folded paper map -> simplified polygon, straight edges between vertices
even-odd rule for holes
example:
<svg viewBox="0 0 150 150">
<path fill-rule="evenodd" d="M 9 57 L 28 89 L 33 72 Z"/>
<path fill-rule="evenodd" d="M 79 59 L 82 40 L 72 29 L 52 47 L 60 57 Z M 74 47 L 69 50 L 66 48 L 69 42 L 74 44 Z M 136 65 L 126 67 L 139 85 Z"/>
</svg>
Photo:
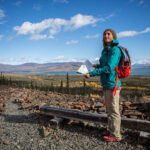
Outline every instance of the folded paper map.
<svg viewBox="0 0 150 150">
<path fill-rule="evenodd" d="M 77 73 L 84 74 L 88 73 L 93 70 L 93 66 L 91 62 L 88 60 L 84 62 L 77 71 Z"/>
<path fill-rule="evenodd" d="M 78 68 L 77 73 L 84 74 L 88 73 L 89 72 L 86 66 L 87 65 L 81 65 L 79 69 Z"/>
</svg>

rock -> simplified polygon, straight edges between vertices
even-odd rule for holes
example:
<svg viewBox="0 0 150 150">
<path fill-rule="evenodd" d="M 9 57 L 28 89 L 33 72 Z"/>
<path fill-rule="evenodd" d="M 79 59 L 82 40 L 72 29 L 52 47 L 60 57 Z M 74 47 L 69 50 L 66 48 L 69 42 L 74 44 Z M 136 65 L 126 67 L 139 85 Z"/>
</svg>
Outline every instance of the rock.
<svg viewBox="0 0 150 150">
<path fill-rule="evenodd" d="M 43 126 L 40 128 L 40 133 L 42 137 L 45 137 L 49 135 L 50 134 L 50 130 L 52 129 L 48 128 L 47 128 Z"/>
</svg>

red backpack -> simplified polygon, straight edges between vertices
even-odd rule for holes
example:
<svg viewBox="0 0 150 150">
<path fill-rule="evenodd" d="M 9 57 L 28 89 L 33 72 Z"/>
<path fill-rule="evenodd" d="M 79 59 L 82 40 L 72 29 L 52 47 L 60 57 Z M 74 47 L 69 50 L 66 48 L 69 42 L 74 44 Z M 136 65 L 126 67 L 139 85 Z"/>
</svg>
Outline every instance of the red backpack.
<svg viewBox="0 0 150 150">
<path fill-rule="evenodd" d="M 122 54 L 121 57 L 119 64 L 115 69 L 117 73 L 119 79 L 120 78 L 124 78 L 128 77 L 131 73 L 131 61 L 130 56 L 127 49 L 121 46 L 117 46 L 120 48 Z"/>
</svg>

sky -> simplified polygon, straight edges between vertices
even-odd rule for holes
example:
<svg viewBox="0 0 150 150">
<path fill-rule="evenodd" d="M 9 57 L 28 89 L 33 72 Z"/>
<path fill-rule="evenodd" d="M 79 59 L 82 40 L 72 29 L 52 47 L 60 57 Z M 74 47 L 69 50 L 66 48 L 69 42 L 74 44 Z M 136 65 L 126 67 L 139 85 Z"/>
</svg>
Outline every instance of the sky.
<svg viewBox="0 0 150 150">
<path fill-rule="evenodd" d="M 93 62 L 98 60 L 101 55 L 101 52 L 103 48 L 102 43 L 102 36 L 104 29 L 111 28 L 116 31 L 120 45 L 126 47 L 131 55 L 132 63 L 150 63 L 150 0 L 74 0 L 0 0 L 0 64 L 10 64 L 14 65 L 32 62 L 39 63 L 81 61 L 88 59 Z"/>
</svg>

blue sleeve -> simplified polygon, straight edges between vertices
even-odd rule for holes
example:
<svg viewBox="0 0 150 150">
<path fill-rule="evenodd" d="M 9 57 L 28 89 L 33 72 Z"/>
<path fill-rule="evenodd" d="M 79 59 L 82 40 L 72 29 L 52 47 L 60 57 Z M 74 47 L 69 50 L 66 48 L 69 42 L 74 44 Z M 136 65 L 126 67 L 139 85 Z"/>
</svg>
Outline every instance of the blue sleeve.
<svg viewBox="0 0 150 150">
<path fill-rule="evenodd" d="M 121 52 L 119 48 L 117 47 L 116 47 L 112 49 L 110 53 L 111 53 L 108 57 L 107 64 L 105 66 L 98 68 L 94 69 L 93 71 L 89 72 L 90 76 L 99 76 L 103 73 L 110 74 L 111 72 L 115 70 L 115 68 L 118 64 L 120 60 L 121 54 Z"/>
</svg>

